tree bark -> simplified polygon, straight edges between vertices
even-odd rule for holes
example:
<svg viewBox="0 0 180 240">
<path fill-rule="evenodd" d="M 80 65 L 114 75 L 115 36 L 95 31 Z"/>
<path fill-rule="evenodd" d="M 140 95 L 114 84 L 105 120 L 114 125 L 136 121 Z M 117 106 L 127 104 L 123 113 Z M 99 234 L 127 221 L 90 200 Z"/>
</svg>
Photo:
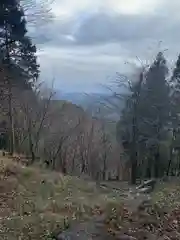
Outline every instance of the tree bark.
<svg viewBox="0 0 180 240">
<path fill-rule="evenodd" d="M 159 178 L 159 174 L 160 160 L 159 145 L 157 148 L 157 152 L 155 153 L 154 160 L 154 176 L 155 178 Z"/>
<path fill-rule="evenodd" d="M 134 152 L 131 157 L 131 184 L 136 184 L 137 170 L 137 152 Z"/>
<path fill-rule="evenodd" d="M 148 165 L 146 171 L 146 177 L 149 179 L 151 179 L 152 175 L 152 171 L 151 173 L 152 169 L 152 161 L 151 163 L 152 160 L 149 156 L 148 158 Z"/>
<path fill-rule="evenodd" d="M 14 142 L 15 144 L 14 137 L 14 126 L 13 119 L 12 102 L 12 84 L 9 74 L 10 76 L 10 57 L 9 53 L 10 51 L 9 47 L 8 34 L 8 25 L 6 21 L 5 26 L 5 36 L 6 54 L 6 64 L 7 70 L 6 81 L 8 85 L 8 106 L 9 124 L 9 139 L 10 137 L 9 145 L 10 143 L 9 147 L 10 155 L 13 155 L 14 149 Z"/>
<path fill-rule="evenodd" d="M 169 176 L 171 166 L 172 162 L 173 152 L 172 153 L 173 149 L 171 145 L 170 150 L 170 156 L 167 168 L 166 175 L 167 176 Z"/>
</svg>

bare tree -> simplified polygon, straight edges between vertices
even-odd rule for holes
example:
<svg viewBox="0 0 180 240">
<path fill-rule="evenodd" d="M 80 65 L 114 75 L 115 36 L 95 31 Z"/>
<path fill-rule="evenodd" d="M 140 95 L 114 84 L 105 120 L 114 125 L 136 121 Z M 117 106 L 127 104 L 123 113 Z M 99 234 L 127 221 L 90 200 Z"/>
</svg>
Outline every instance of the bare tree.
<svg viewBox="0 0 180 240">
<path fill-rule="evenodd" d="M 48 125 L 47 118 L 49 117 L 48 115 L 50 108 L 50 104 L 54 93 L 52 90 L 49 96 L 45 99 L 41 99 L 40 96 L 40 92 L 36 95 L 35 93 L 30 90 L 31 91 L 25 91 L 20 95 L 19 96 L 19 105 L 16 114 L 17 112 L 16 119 L 16 127 L 19 132 L 20 128 L 22 130 L 18 134 L 22 136 L 19 140 L 19 149 L 24 148 L 24 143 L 28 141 L 28 151 L 31 155 L 31 163 L 34 163 L 38 149 L 41 136 L 44 131 L 48 128 L 47 123 Z"/>
<path fill-rule="evenodd" d="M 117 140 L 121 143 L 119 144 L 123 144 L 124 149 L 128 148 L 130 158 L 131 166 L 131 182 L 133 185 L 136 181 L 137 168 L 138 158 L 138 108 L 141 90 L 142 85 L 144 77 L 144 68 L 141 68 L 139 74 L 138 78 L 134 81 L 131 80 L 127 77 L 123 75 L 119 74 L 117 74 L 117 78 L 115 81 L 115 87 L 116 85 L 115 91 L 113 87 L 109 87 L 109 89 L 111 93 L 111 97 L 107 97 L 107 98 L 103 100 L 104 105 L 109 109 L 113 111 L 118 113 L 120 119 L 121 119 L 122 111 L 122 104 L 128 104 L 127 108 L 131 108 L 131 112 L 129 116 L 128 114 L 128 121 L 129 126 L 126 130 L 126 134 L 128 134 L 128 140 L 127 137 L 123 140 L 121 134 L 122 136 L 122 132 L 118 130 L 117 135 Z M 126 123 L 127 119 L 124 119 Z M 123 131 L 125 130 L 124 128 Z"/>
<path fill-rule="evenodd" d="M 52 21 L 53 17 L 53 15 L 51 12 L 51 8 L 54 1 L 55 0 L 38 0 L 40 1 L 32 0 L 20 0 L 20 3 L 22 7 L 24 10 L 27 21 L 30 25 L 42 26 Z"/>
</svg>

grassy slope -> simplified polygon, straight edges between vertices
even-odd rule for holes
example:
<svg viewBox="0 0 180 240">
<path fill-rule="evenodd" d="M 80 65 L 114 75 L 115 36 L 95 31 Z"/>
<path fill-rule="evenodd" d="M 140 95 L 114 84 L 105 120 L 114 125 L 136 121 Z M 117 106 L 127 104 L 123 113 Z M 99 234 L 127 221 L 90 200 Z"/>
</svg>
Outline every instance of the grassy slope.
<svg viewBox="0 0 180 240">
<path fill-rule="evenodd" d="M 7 158 L 0 158 L 0 238 L 9 240 L 22 239 L 24 240 L 29 239 L 51 239 L 49 237 L 54 231 L 62 229 L 73 219 L 78 219 L 83 220 L 88 218 L 95 214 L 99 213 L 99 208 L 104 209 L 109 202 L 118 201 L 108 194 L 99 193 L 94 183 L 83 181 L 75 177 L 63 176 L 55 172 L 51 172 L 41 169 L 30 167 L 26 167 Z"/>
<path fill-rule="evenodd" d="M 173 226 L 174 232 L 168 232 L 166 228 L 161 229 L 162 226 L 169 226 L 173 224 L 177 221 L 177 217 L 180 215 L 172 209 L 179 209 L 180 197 L 180 193 L 179 183 L 174 183 L 163 184 L 158 188 L 153 197 L 154 202 L 158 202 L 160 206 L 164 206 L 171 212 L 164 218 L 164 212 L 161 218 L 157 218 L 158 215 L 156 211 L 142 217 L 137 211 L 135 215 L 130 213 L 127 216 L 127 211 L 122 209 L 119 195 L 111 192 L 107 193 L 100 192 L 96 187 L 95 183 L 81 180 L 75 177 L 63 176 L 56 172 L 52 172 L 37 168 L 30 167 L 26 167 L 7 158 L 0 158 L 0 239 L 6 239 L 10 240 L 23 239 L 23 240 L 30 239 L 34 240 L 41 239 L 51 239 L 52 232 L 63 230 L 73 219 L 84 220 L 91 218 L 93 215 L 97 215 L 101 212 L 105 210 L 110 221 L 106 227 L 114 230 L 120 232 L 130 233 L 133 228 L 137 237 L 142 236 L 142 230 L 149 234 L 149 228 L 153 223 L 146 223 L 152 219 L 155 224 L 153 228 L 159 235 L 159 231 L 163 232 L 166 236 L 173 233 L 178 235 L 176 239 L 180 239 L 180 234 L 178 228 Z M 117 206 L 120 206 L 119 210 L 115 210 Z M 163 225 L 164 220 L 168 223 Z M 144 225 L 145 221 L 147 226 Z"/>
<path fill-rule="evenodd" d="M 166 183 L 161 183 L 157 186 L 156 190 L 153 195 L 153 199 L 154 203 L 159 204 L 157 205 L 163 208 L 167 208 L 165 209 L 170 210 L 177 208 L 180 208 L 180 179 L 176 179 Z"/>
</svg>

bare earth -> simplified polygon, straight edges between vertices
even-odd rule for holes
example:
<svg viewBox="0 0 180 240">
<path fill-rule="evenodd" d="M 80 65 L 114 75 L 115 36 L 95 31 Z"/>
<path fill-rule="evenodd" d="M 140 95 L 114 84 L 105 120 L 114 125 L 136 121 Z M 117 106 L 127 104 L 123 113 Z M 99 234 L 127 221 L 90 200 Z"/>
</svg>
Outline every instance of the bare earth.
<svg viewBox="0 0 180 240">
<path fill-rule="evenodd" d="M 98 217 L 95 217 L 89 221 L 87 222 L 71 224 L 73 225 L 66 231 L 58 235 L 56 239 L 59 240 L 81 240 L 90 239 L 101 240 L 112 239 L 133 240 L 133 238 L 124 234 L 117 237 L 110 235 L 104 225 L 104 223 L 106 216 L 102 215 Z M 128 188 L 130 187 L 125 183 L 112 182 L 110 183 L 104 183 L 102 184 L 103 188 L 103 190 L 108 192 L 108 191 L 112 192 L 115 188 L 117 192 L 118 191 L 120 196 L 122 196 L 122 202 L 126 208 L 127 208 L 131 211 L 134 212 L 138 211 L 138 209 L 143 202 L 149 199 L 149 195 L 144 195 L 136 196 L 136 194 L 131 194 L 130 191 L 134 190 L 135 192 L 135 187 Z M 103 186 L 107 186 L 106 188 Z"/>
</svg>

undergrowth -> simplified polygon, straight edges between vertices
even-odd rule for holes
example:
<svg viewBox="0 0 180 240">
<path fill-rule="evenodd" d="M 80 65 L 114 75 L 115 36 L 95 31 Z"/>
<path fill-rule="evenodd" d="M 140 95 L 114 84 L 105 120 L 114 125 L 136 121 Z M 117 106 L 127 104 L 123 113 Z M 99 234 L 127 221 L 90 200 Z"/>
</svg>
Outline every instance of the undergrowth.
<svg viewBox="0 0 180 240">
<path fill-rule="evenodd" d="M 56 172 L 52 172 L 38 168 L 24 166 L 7 158 L 2 158 L 0 161 L 0 238 L 9 240 L 22 239 L 24 240 L 29 239 L 33 240 L 42 239 L 49 239 L 52 235 L 69 227 L 72 221 L 76 220 L 80 221 L 84 221 L 92 217 L 92 216 L 100 214 L 109 202 L 115 202 L 120 205 L 120 200 L 117 198 L 111 197 L 111 195 L 99 193 L 94 182 L 90 182 L 84 181 L 76 177 L 64 176 Z"/>
</svg>

